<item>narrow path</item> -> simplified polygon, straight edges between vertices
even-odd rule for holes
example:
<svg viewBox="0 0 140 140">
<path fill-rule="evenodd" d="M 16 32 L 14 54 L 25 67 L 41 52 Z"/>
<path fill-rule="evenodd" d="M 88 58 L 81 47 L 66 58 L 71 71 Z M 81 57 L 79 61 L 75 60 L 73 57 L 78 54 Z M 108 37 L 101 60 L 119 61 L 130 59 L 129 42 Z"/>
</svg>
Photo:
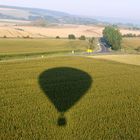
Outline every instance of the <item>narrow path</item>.
<svg viewBox="0 0 140 140">
<path fill-rule="evenodd" d="M 95 54 L 98 53 L 110 53 L 110 49 L 109 51 L 110 46 L 107 45 L 105 41 L 101 38 L 99 40 L 99 44 L 101 48 L 102 49 L 98 52 L 95 52 Z"/>
</svg>

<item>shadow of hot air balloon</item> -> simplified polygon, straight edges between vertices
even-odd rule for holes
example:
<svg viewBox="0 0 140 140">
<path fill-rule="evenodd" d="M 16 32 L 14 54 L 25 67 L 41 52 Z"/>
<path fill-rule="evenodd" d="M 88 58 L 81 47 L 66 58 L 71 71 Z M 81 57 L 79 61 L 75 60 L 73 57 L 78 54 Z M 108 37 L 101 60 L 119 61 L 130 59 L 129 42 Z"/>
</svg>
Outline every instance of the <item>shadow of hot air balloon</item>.
<svg viewBox="0 0 140 140">
<path fill-rule="evenodd" d="M 39 83 L 41 88 L 45 94 L 51 101 L 54 105 L 56 109 L 60 112 L 60 115 L 57 122 L 59 126 L 66 125 L 66 118 L 64 117 L 64 113 L 73 106 L 76 102 L 80 100 L 80 99 L 86 92 L 89 88 L 92 82 L 92 80 L 90 76 L 85 72 L 81 70 L 73 68 L 67 67 L 59 67 L 50 69 L 47 70 L 42 72 L 39 77 Z"/>
</svg>

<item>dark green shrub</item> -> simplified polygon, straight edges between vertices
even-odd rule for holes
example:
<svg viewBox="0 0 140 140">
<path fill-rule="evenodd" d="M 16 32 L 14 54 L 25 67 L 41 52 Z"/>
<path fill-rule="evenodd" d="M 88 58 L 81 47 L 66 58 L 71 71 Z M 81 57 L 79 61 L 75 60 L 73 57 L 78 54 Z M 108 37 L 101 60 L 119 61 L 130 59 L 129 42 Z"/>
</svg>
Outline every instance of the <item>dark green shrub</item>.
<svg viewBox="0 0 140 140">
<path fill-rule="evenodd" d="M 60 39 L 60 37 L 58 36 L 56 36 L 56 39 Z"/>
<path fill-rule="evenodd" d="M 86 40 L 86 37 L 83 35 L 82 35 L 78 38 L 81 40 Z"/>
<path fill-rule="evenodd" d="M 68 37 L 68 39 L 76 39 L 75 35 L 73 34 L 69 34 Z"/>
<path fill-rule="evenodd" d="M 135 50 L 139 52 L 140 52 L 140 46 L 135 49 Z"/>
<path fill-rule="evenodd" d="M 23 36 L 23 38 L 27 39 L 31 37 L 28 35 L 27 36 Z"/>
</svg>

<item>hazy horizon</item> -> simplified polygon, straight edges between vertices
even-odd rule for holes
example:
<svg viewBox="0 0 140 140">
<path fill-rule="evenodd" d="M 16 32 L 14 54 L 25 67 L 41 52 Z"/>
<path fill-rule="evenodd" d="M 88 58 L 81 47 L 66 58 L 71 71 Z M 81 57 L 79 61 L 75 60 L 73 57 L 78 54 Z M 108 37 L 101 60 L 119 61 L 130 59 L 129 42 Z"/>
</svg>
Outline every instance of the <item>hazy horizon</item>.
<svg viewBox="0 0 140 140">
<path fill-rule="evenodd" d="M 38 8 L 47 9 L 65 12 L 76 15 L 81 15 L 86 16 L 93 17 L 106 20 L 110 20 L 114 19 L 114 22 L 124 22 L 140 24 L 140 11 L 139 4 L 140 6 L 140 1 L 136 0 L 130 1 L 132 0 L 126 0 L 120 1 L 122 0 L 114 1 L 110 0 L 102 1 L 104 0 L 99 0 L 91 1 L 93 0 L 79 1 L 81 0 L 74 1 L 70 1 L 58 0 L 60 1 L 52 0 L 51 1 L 45 0 L 36 1 L 32 0 L 21 0 L 23 1 L 15 0 L 1 0 L 0 3 L 0 5 L 16 6 L 25 7 Z"/>
</svg>

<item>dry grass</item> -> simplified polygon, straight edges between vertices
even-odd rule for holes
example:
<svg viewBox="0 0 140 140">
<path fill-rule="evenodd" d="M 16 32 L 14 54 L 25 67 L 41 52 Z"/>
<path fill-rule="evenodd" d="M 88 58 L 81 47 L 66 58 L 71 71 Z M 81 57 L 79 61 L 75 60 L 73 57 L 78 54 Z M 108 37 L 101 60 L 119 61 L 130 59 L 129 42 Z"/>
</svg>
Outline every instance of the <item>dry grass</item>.
<svg viewBox="0 0 140 140">
<path fill-rule="evenodd" d="M 136 65 L 140 65 L 140 55 L 99 55 L 97 56 L 89 56 L 91 57 L 99 59 L 102 59 L 114 61 L 122 63 L 131 64 Z"/>
<path fill-rule="evenodd" d="M 136 48 L 140 46 L 140 38 L 124 38 L 122 42 L 122 46 L 125 48 L 131 47 L 132 48 Z"/>
<path fill-rule="evenodd" d="M 140 51 L 139 47 L 140 49 L 140 38 L 136 37 L 134 38 L 124 38 L 122 42 L 122 52 L 133 53 L 139 53 Z"/>
</svg>

